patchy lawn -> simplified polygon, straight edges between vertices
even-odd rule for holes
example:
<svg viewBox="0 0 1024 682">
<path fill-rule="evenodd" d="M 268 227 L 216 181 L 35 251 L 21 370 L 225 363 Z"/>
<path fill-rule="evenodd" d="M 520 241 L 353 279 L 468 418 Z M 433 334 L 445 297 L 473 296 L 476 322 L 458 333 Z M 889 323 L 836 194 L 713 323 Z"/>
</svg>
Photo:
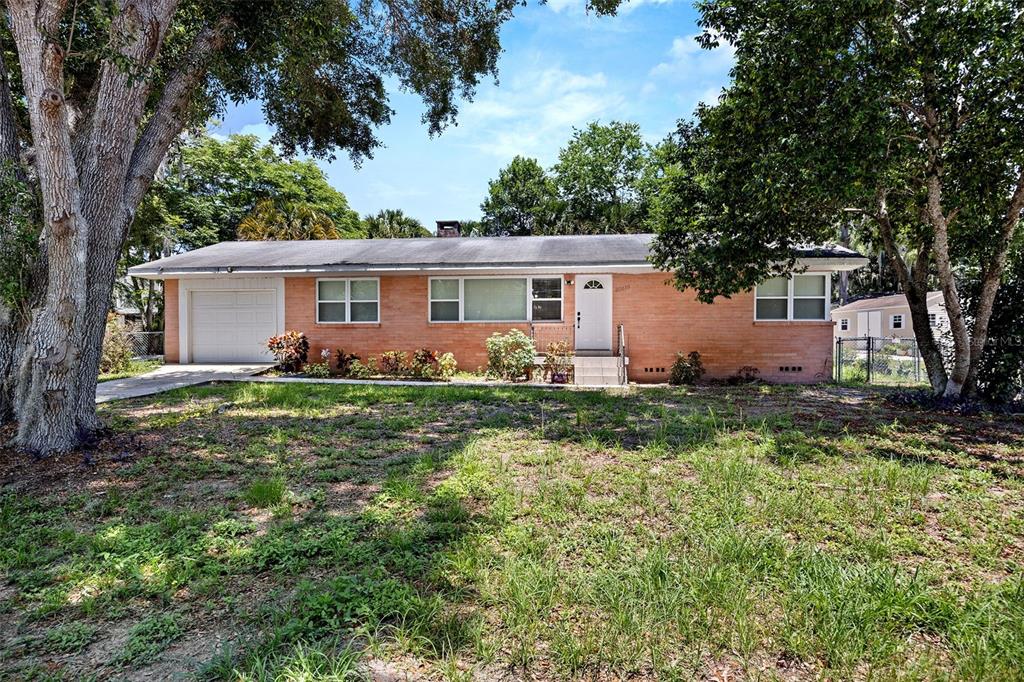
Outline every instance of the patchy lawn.
<svg viewBox="0 0 1024 682">
<path fill-rule="evenodd" d="M 132 377 L 146 373 L 156 369 L 162 365 L 161 359 L 132 359 L 127 369 L 120 371 L 105 373 L 101 373 L 98 378 L 98 382 L 103 382 Z"/>
<path fill-rule="evenodd" d="M 509 388 L 233 384 L 189 389 L 101 408 L 118 433 L 92 452 L 39 463 L 0 453 L 0 668 L 8 678 L 162 678 L 187 670 L 212 679 L 402 679 L 403 674 L 441 679 L 690 679 L 1021 679 L 1024 660 L 1024 426 L 1019 418 L 934 415 L 889 410 L 875 393 L 835 388 L 750 387 L 636 391 L 630 395 Z"/>
</svg>

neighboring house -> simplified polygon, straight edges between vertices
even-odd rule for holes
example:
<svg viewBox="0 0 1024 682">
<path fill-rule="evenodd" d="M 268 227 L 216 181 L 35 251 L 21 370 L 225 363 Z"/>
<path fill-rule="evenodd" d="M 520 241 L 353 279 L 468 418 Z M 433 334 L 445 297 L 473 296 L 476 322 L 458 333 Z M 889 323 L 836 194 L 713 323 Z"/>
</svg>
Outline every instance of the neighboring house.
<svg viewBox="0 0 1024 682">
<path fill-rule="evenodd" d="M 863 299 L 832 309 L 831 316 L 835 324 L 835 338 L 863 337 L 911 338 L 915 336 L 908 303 L 904 294 L 897 294 Z M 948 328 L 948 317 L 945 311 L 942 292 L 928 292 L 927 298 L 930 324 L 937 330 Z"/>
<path fill-rule="evenodd" d="M 533 335 L 540 353 L 551 340 L 567 339 L 580 356 L 605 357 L 636 382 L 664 382 L 677 352 L 700 351 L 709 377 L 729 377 L 745 367 L 756 367 L 763 379 L 809 383 L 832 376 L 831 272 L 862 267 L 867 259 L 843 247 L 806 248 L 798 252 L 798 263 L 808 269 L 795 277 L 772 279 L 756 289 L 708 305 L 697 302 L 693 293 L 673 289 L 670 274 L 655 269 L 647 262 L 652 235 L 616 235 L 459 238 L 456 230 L 452 238 L 254 242 L 226 242 L 130 268 L 130 275 L 165 280 L 167 363 L 239 362 L 271 359 L 264 345 L 268 337 L 288 329 L 303 331 L 311 341 L 310 358 L 318 358 L 321 348 L 340 349 L 365 357 L 389 350 L 411 351 L 423 347 L 455 354 L 461 368 L 475 369 L 486 365 L 485 339 L 514 327 Z M 624 340 L 626 362 L 617 361 Z"/>
</svg>

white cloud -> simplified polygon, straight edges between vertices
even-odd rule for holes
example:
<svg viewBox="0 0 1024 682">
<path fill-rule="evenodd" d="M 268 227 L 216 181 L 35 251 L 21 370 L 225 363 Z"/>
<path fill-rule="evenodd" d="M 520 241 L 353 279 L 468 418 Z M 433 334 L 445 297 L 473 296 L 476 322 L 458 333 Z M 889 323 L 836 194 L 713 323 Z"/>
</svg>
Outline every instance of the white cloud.
<svg viewBox="0 0 1024 682">
<path fill-rule="evenodd" d="M 569 138 L 574 127 L 580 127 L 593 120 L 621 115 L 627 99 L 609 81 L 604 72 L 578 73 L 551 66 L 526 69 L 464 108 L 456 134 L 470 146 L 506 161 L 518 155 L 534 156 L 545 164 L 552 163 L 558 150 Z"/>
<path fill-rule="evenodd" d="M 667 5 L 672 4 L 675 0 L 629 0 L 619 7 L 619 14 L 628 15 L 640 7 L 646 5 Z"/>
<path fill-rule="evenodd" d="M 681 89 L 685 93 L 674 98 L 686 112 L 693 111 L 698 102 L 714 104 L 724 87 L 728 85 L 730 78 L 729 73 L 735 62 L 735 48 L 723 40 L 718 48 L 710 50 L 702 49 L 697 41 L 698 33 L 674 38 L 666 59 L 650 69 L 648 81 L 641 90 L 641 94 L 650 94 L 659 88 L 659 82 L 668 82 Z"/>
</svg>

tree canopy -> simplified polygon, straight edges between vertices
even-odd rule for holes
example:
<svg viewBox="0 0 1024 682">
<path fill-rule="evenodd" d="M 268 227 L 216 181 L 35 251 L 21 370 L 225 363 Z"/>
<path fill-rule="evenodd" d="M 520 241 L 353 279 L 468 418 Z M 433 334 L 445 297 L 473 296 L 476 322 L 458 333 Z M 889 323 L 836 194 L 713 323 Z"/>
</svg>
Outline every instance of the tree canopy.
<svg viewBox="0 0 1024 682">
<path fill-rule="evenodd" d="M 643 141 L 638 124 L 613 121 L 607 124 L 592 122 L 584 128 L 574 130 L 572 137 L 559 152 L 559 160 L 548 172 L 534 159 L 517 156 L 489 183 L 488 194 L 481 205 L 484 233 L 501 235 L 621 233 L 636 232 L 645 229 L 650 197 L 675 147 L 664 145 L 653 147 Z"/>
<path fill-rule="evenodd" d="M 367 238 L 379 239 L 429 237 L 434 236 L 417 219 L 406 215 L 399 209 L 384 209 L 374 215 L 364 217 L 362 224 L 362 228 Z"/>
<path fill-rule="evenodd" d="M 329 157 L 342 150 L 358 163 L 380 145 L 375 129 L 391 119 L 386 83 L 420 96 L 426 109 L 422 120 L 433 135 L 455 120 L 461 100 L 471 98 L 481 78 L 496 74 L 500 28 L 511 16 L 519 0 L 440 0 L 430 3 L 330 0 L 124 0 L 96 3 L 69 3 L 64 0 L 6 0 L 0 19 L 0 164 L 19 166 L 17 173 L 41 198 L 40 258 L 31 264 L 23 298 L 0 311 L 0 419 L 18 421 L 17 445 L 40 454 L 73 447 L 101 427 L 93 402 L 104 326 L 121 248 L 136 214 L 171 145 L 184 130 L 201 126 L 228 101 L 260 100 L 265 119 L 275 132 L 272 142 L 288 153 L 299 150 L 315 157 Z M 591 0 L 587 7 L 599 13 L 614 13 L 619 0 Z M 6 243 L 17 231 L 3 230 L 0 254 L 12 251 Z"/>
<path fill-rule="evenodd" d="M 681 125 L 677 138 L 680 158 L 662 181 L 650 223 L 659 233 L 655 254 L 657 264 L 674 271 L 678 286 L 695 288 L 703 301 L 741 291 L 774 274 L 793 270 L 792 248 L 800 244 L 833 241 L 841 221 L 858 215 L 872 242 L 882 244 L 911 306 L 913 323 L 935 391 L 953 397 L 970 390 L 986 339 L 987 322 L 1024 204 L 1024 29 L 1021 1 L 970 0 L 944 4 L 920 0 L 897 2 L 778 3 L 771 0 L 711 0 L 701 3 L 702 45 L 709 48 L 727 40 L 737 53 L 732 82 L 717 105 L 698 109 L 696 125 Z M 948 373 L 927 320 L 926 295 L 932 277 L 940 284 L 951 323 L 954 349 Z M 958 271 L 981 280 L 981 293 L 965 311 L 958 294 Z"/>
<path fill-rule="evenodd" d="M 489 182 L 488 194 L 481 206 L 482 222 L 486 224 L 490 233 L 514 236 L 552 233 L 558 231 L 561 209 L 556 183 L 535 159 L 516 156 L 507 167 L 500 170 L 498 178 Z"/>
</svg>

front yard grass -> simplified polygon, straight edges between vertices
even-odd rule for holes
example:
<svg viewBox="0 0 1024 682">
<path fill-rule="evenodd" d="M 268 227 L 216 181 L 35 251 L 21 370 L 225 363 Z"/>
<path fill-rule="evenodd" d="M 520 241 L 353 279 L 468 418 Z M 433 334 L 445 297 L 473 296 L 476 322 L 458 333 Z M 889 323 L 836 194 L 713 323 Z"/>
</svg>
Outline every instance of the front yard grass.
<svg viewBox="0 0 1024 682">
<path fill-rule="evenodd" d="M 133 358 L 126 369 L 119 371 L 105 373 L 101 373 L 98 378 L 98 382 L 103 382 L 132 377 L 146 373 L 158 368 L 162 365 L 161 359 L 147 359 Z"/>
<path fill-rule="evenodd" d="M 1024 424 L 1012 417 L 938 415 L 890 410 L 877 392 L 825 387 L 748 387 L 639 390 L 626 394 L 513 388 L 247 384 L 192 388 L 101 408 L 118 433 L 90 452 L 39 463 L 0 451 L 0 675 L 13 679 L 160 678 L 186 672 L 210 679 L 403 679 L 404 674 L 440 679 L 1023 679 L 1024 665 Z"/>
</svg>

